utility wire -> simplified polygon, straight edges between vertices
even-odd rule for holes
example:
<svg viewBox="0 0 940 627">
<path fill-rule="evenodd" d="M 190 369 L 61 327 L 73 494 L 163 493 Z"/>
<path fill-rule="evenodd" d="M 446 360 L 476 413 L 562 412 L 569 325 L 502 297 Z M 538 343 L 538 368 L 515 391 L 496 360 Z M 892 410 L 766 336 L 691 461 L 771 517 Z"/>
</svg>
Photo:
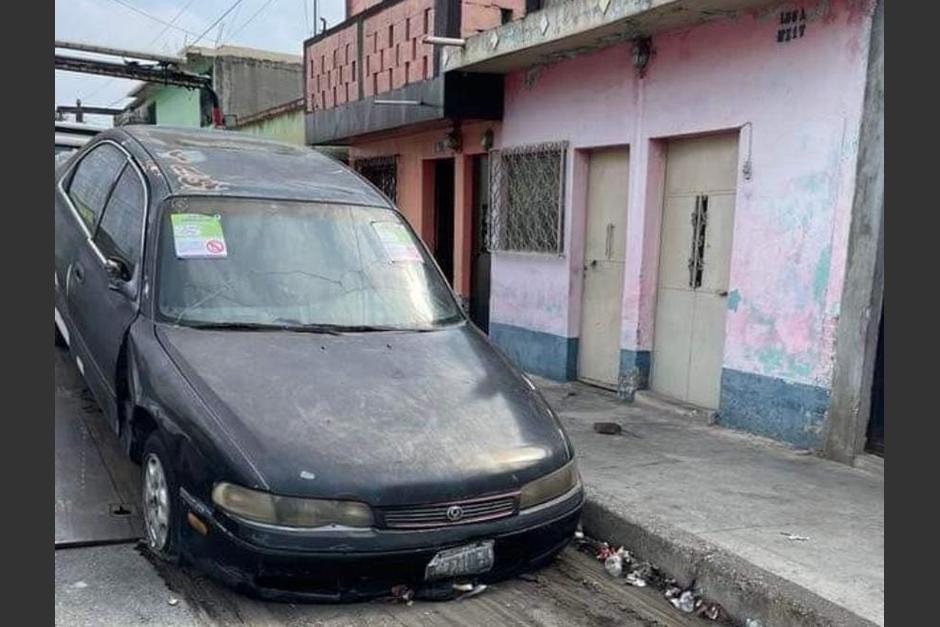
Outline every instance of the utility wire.
<svg viewBox="0 0 940 627">
<path fill-rule="evenodd" d="M 174 25 L 182 15 L 196 0 L 189 0 L 175 15 L 170 21 L 165 23 L 164 27 L 154 38 L 150 40 L 146 47 L 149 48 L 155 44 L 170 28 L 178 28 Z M 80 99 L 85 100 L 98 93 L 118 79 L 111 78 L 97 87 L 81 96 Z M 108 105 L 109 107 L 127 97 L 122 96 Z M 129 5 L 124 5 L 123 1 L 118 3 L 131 8 Z"/>
<path fill-rule="evenodd" d="M 195 36 L 195 33 L 184 28 L 177 26 L 174 24 L 161 19 L 134 6 L 122 0 L 111 0 L 114 2 L 149 19 L 164 25 L 169 28 L 173 28 L 182 32 Z"/>
<path fill-rule="evenodd" d="M 227 41 L 232 39 L 239 34 L 263 11 L 275 0 L 268 0 L 253 14 L 234 32 L 228 36 Z"/>
<path fill-rule="evenodd" d="M 190 46 L 194 46 L 209 32 L 223 19 L 243 2 L 243 0 L 235 0 L 235 2 L 225 11 L 201 34 L 197 36 L 196 40 L 194 40 Z"/>
</svg>

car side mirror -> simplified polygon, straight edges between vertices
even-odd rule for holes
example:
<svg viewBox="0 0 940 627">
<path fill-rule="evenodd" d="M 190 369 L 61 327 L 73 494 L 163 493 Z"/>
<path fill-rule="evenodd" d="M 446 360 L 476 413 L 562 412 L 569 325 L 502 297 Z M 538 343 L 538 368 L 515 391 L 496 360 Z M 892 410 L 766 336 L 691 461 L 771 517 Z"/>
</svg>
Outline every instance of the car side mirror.
<svg viewBox="0 0 940 627">
<path fill-rule="evenodd" d="M 109 288 L 116 289 L 123 283 L 127 282 L 131 278 L 129 269 L 127 265 L 123 260 L 116 258 L 109 258 L 105 260 L 105 269 L 109 279 Z"/>
</svg>

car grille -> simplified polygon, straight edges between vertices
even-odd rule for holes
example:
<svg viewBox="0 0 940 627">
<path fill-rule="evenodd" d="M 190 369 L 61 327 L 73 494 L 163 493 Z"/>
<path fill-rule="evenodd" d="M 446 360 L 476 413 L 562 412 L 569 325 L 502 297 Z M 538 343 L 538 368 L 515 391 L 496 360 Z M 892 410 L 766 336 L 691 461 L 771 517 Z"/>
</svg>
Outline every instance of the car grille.
<svg viewBox="0 0 940 627">
<path fill-rule="evenodd" d="M 516 513 L 516 494 L 505 495 L 438 504 L 388 508 L 382 510 L 386 528 L 406 529 L 450 526 L 497 519 L 511 516 Z M 455 507 L 460 508 L 461 515 L 455 519 L 447 513 Z"/>
</svg>

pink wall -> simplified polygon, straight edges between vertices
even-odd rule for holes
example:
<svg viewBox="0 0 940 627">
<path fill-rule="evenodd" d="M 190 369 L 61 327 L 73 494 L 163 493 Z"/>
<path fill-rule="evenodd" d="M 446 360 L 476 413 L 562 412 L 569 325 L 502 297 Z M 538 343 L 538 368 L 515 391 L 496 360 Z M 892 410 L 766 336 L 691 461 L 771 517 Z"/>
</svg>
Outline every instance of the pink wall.
<svg viewBox="0 0 940 627">
<path fill-rule="evenodd" d="M 566 228 L 566 258 L 499 254 L 493 260 L 491 320 L 570 337 L 579 335 L 584 221 L 585 148 L 622 144 L 630 146 L 631 170 L 629 189 L 624 189 L 627 237 L 621 347 L 631 349 L 652 349 L 659 238 L 664 138 L 726 130 L 739 131 L 741 164 L 751 155 L 753 175 L 749 181 L 739 175 L 731 268 L 725 367 L 828 387 L 831 376 L 834 337 L 844 270 L 866 65 L 871 5 L 870 1 L 836 0 L 829 2 L 784 5 L 653 38 L 654 55 L 643 80 L 632 69 L 628 44 L 507 77 L 505 111 L 499 145 L 507 147 L 545 141 L 569 140 Z M 779 10 L 804 7 L 808 23 L 803 37 L 778 44 Z"/>
<path fill-rule="evenodd" d="M 390 133 L 383 137 L 373 137 L 368 140 L 350 145 L 350 156 L 352 160 L 391 155 L 397 155 L 397 206 L 424 240 L 433 248 L 435 235 L 433 220 L 433 163 L 435 159 L 450 158 L 455 159 L 454 289 L 464 297 L 470 294 L 470 280 L 473 186 L 472 157 L 483 152 L 480 141 L 483 132 L 492 131 L 498 142 L 499 124 L 488 122 L 465 123 L 459 127 L 462 147 L 460 151 L 439 148 L 439 143 L 453 127 L 443 120 L 438 128 L 405 134 Z"/>
</svg>

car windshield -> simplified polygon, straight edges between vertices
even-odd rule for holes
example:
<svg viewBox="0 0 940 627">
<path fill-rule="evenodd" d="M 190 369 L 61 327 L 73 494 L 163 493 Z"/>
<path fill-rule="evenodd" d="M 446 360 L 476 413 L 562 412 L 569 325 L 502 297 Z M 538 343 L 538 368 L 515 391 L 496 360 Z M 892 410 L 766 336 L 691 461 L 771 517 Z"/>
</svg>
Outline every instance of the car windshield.
<svg viewBox="0 0 940 627">
<path fill-rule="evenodd" d="M 359 330 L 405 329 L 422 330 L 463 320 L 462 312 L 436 267 L 397 212 L 384 208 L 317 203 L 200 197 L 170 199 L 162 212 L 159 241 L 158 309 L 160 319 L 191 326 L 237 326 L 316 327 Z"/>
</svg>

